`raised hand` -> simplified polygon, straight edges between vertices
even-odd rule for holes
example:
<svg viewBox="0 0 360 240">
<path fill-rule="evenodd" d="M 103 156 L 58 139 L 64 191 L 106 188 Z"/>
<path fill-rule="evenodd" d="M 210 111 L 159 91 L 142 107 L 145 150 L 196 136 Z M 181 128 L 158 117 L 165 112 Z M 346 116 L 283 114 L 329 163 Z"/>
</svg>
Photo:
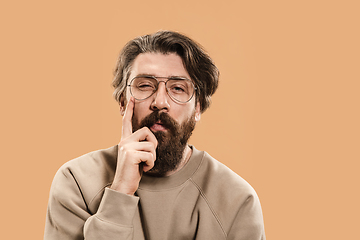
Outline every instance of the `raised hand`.
<svg viewBox="0 0 360 240">
<path fill-rule="evenodd" d="M 131 97 L 127 104 L 123 120 L 122 135 L 120 143 L 118 145 L 118 154 L 116 171 L 113 182 L 110 188 L 117 191 L 130 195 L 133 195 L 137 189 L 142 175 L 142 171 L 146 172 L 153 168 L 156 157 L 157 140 L 153 133 L 146 127 L 141 128 L 133 133 L 132 130 L 132 120 L 135 103 L 134 97 Z"/>
</svg>

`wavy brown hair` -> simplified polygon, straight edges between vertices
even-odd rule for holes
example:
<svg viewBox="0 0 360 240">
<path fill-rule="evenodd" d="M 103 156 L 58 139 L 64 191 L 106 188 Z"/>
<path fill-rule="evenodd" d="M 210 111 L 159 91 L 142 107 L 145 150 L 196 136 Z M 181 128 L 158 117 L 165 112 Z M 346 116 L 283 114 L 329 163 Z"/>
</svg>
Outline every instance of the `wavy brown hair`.
<svg viewBox="0 0 360 240">
<path fill-rule="evenodd" d="M 197 88 L 196 95 L 196 101 L 200 103 L 201 112 L 204 112 L 209 106 L 211 101 L 211 97 L 215 92 L 218 86 L 219 72 L 213 61 L 205 51 L 202 46 L 183 34 L 171 31 L 160 31 L 155 33 L 138 37 L 130 41 L 125 45 L 120 54 L 114 72 L 114 77 L 112 85 L 115 89 L 113 94 L 115 99 L 120 103 L 121 97 L 125 92 L 128 79 L 130 75 L 133 62 L 138 55 L 142 53 L 160 53 L 165 54 L 174 53 L 180 56 L 183 62 L 185 68 Z"/>
</svg>

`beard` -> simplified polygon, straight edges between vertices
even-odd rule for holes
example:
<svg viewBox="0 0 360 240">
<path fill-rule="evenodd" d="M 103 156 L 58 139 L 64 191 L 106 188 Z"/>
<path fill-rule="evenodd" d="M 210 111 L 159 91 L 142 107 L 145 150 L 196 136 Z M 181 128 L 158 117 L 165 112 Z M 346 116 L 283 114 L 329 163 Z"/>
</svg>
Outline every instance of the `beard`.
<svg viewBox="0 0 360 240">
<path fill-rule="evenodd" d="M 195 112 L 184 122 L 181 125 L 178 123 L 165 112 L 154 111 L 143 119 L 139 125 L 136 118 L 134 116 L 132 119 L 133 132 L 141 128 L 146 127 L 151 128 L 156 122 L 161 121 L 162 125 L 168 130 L 164 132 L 160 131 L 152 131 L 156 138 L 158 142 L 156 150 L 156 159 L 154 167 L 146 173 L 157 176 L 165 176 L 167 172 L 175 170 L 178 166 L 182 160 L 184 151 L 187 145 L 188 140 L 192 134 L 196 124 L 195 119 Z"/>
</svg>

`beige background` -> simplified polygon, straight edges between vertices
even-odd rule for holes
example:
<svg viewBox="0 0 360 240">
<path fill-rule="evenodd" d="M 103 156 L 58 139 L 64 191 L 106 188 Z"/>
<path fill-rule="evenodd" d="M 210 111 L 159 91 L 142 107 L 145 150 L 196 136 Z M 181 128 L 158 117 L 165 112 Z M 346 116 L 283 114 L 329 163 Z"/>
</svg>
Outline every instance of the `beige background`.
<svg viewBox="0 0 360 240">
<path fill-rule="evenodd" d="M 23 1 L 0 3 L 1 42 L 0 46 L 1 162 L 1 239 L 42 239 L 49 190 L 54 173 L 64 162 L 90 151 L 115 145 L 120 139 L 121 119 L 116 102 L 112 98 L 111 78 L 117 56 L 123 45 L 133 37 L 163 29 L 175 30 L 186 34 L 201 43 L 214 59 L 221 72 L 221 84 L 213 99 L 212 107 L 204 114 L 191 140 L 198 149 L 205 150 L 249 181 L 257 191 L 262 202 L 267 238 L 280 240 L 327 239 L 357 239 L 360 213 L 359 174 L 360 117 L 359 110 L 360 65 L 359 2 L 355 0 L 332 1 L 324 0 L 288 1 L 284 0 L 230 1 L 185 0 L 181 1 L 69 1 Z"/>
</svg>

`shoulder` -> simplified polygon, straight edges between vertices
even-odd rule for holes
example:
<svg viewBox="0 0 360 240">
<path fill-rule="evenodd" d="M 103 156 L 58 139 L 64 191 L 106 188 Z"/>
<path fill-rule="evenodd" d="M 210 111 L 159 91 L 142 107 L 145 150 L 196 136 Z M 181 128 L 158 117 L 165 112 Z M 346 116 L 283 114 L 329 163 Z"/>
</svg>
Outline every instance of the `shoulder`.
<svg viewBox="0 0 360 240">
<path fill-rule="evenodd" d="M 194 181 L 200 186 L 205 193 L 211 190 L 215 190 L 220 191 L 224 193 L 233 195 L 233 197 L 235 193 L 245 196 L 256 194 L 254 190 L 250 184 L 240 176 L 232 170 L 222 163 L 215 159 L 206 152 L 203 152 L 203 158 L 199 167 L 196 173 L 193 177 Z"/>
<path fill-rule="evenodd" d="M 209 207 L 218 220 L 226 232 L 229 232 L 240 213 L 242 219 L 249 219 L 253 217 L 257 219 L 261 219 L 261 206 L 257 194 L 251 185 L 244 179 L 229 168 L 209 155 L 209 154 L 203 151 L 203 159 L 196 173 L 192 178 L 193 183 L 194 183 L 207 203 Z M 244 209 L 253 209 L 249 211 Z"/>
<path fill-rule="evenodd" d="M 59 172 L 66 172 L 70 171 L 74 176 L 74 174 L 80 177 L 87 177 L 95 175 L 101 173 L 101 171 L 105 171 L 113 169 L 116 165 L 117 150 L 117 146 L 113 146 L 113 147 L 106 149 L 97 150 L 83 155 L 67 162 L 62 166 L 60 167 Z"/>
<path fill-rule="evenodd" d="M 117 152 L 117 145 L 111 148 L 94 151 L 83 155 L 67 162 L 61 166 L 55 175 L 52 185 L 51 193 L 59 198 L 65 198 L 71 196 L 81 198 L 89 205 L 96 200 L 98 196 L 102 194 L 106 186 L 110 185 L 114 176 L 116 166 Z"/>
</svg>

